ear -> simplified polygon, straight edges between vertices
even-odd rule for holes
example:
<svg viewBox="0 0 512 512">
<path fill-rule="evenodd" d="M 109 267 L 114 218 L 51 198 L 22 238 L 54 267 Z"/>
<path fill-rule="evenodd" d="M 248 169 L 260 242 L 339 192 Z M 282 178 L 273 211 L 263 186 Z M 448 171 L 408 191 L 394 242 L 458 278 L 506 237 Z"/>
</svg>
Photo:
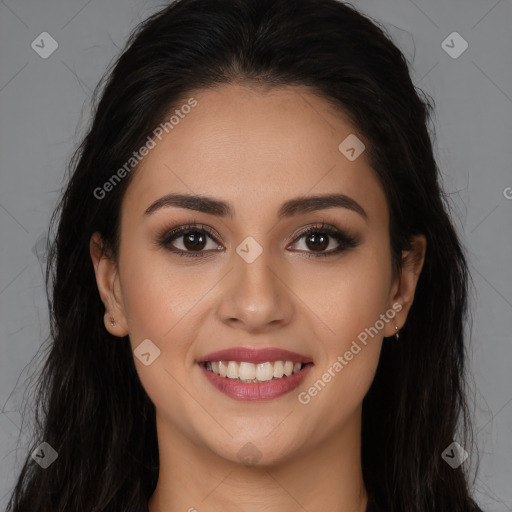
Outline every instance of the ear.
<svg viewBox="0 0 512 512">
<path fill-rule="evenodd" d="M 417 283 L 424 263 L 427 243 L 426 238 L 422 233 L 413 237 L 411 242 L 412 246 L 410 250 L 406 251 L 402 251 L 402 258 L 403 264 L 401 274 L 395 278 L 391 288 L 390 297 L 388 308 L 397 311 L 394 321 L 387 324 L 384 333 L 385 338 L 396 335 L 395 323 L 400 330 L 405 323 L 410 309 L 412 305 Z"/>
<path fill-rule="evenodd" d="M 116 336 L 123 337 L 128 334 L 127 324 L 123 306 L 117 266 L 116 262 L 107 255 L 101 236 L 98 232 L 95 232 L 90 239 L 90 253 L 95 273 L 98 290 L 102 301 L 105 307 L 104 323 L 107 331 Z M 111 318 L 114 319 L 115 325 L 111 325 Z"/>
</svg>

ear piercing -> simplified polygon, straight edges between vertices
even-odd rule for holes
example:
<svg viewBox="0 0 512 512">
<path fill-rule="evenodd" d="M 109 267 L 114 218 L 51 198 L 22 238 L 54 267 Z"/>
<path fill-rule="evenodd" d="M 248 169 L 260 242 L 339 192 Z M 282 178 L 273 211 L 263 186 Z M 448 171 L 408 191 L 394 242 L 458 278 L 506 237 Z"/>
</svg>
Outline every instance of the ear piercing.
<svg viewBox="0 0 512 512">
<path fill-rule="evenodd" d="M 397 325 L 395 324 L 396 333 L 395 336 L 396 340 L 400 339 L 399 338 L 399 329 Z"/>
<path fill-rule="evenodd" d="M 110 324 L 111 326 L 115 326 L 116 324 L 116 323 L 113 317 L 111 315 L 110 320 Z"/>
</svg>

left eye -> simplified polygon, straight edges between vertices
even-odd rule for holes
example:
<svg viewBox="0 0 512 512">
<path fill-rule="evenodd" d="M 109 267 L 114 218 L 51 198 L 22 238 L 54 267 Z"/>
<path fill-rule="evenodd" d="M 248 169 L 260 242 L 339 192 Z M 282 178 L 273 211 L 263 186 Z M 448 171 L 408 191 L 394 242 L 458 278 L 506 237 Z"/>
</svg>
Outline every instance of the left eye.
<svg viewBox="0 0 512 512">
<path fill-rule="evenodd" d="M 297 240 L 303 241 L 303 247 L 297 247 L 301 250 L 310 250 L 314 252 L 322 252 L 328 249 L 332 244 L 332 239 L 335 237 L 325 232 L 317 231 L 310 231 L 300 236 Z M 339 247 L 340 242 L 335 240 L 335 244 L 336 242 Z M 330 247 L 331 251 L 334 247 Z"/>
<path fill-rule="evenodd" d="M 312 227 L 301 233 L 296 239 L 294 243 L 300 240 L 304 239 L 304 243 L 306 247 L 306 251 L 299 251 L 305 253 L 307 257 L 325 256 L 329 256 L 337 254 L 349 249 L 357 247 L 359 243 L 357 239 L 340 230 L 334 226 L 322 223 L 322 225 Z M 331 239 L 335 240 L 337 246 L 327 251 L 325 250 L 331 246 Z"/>
</svg>

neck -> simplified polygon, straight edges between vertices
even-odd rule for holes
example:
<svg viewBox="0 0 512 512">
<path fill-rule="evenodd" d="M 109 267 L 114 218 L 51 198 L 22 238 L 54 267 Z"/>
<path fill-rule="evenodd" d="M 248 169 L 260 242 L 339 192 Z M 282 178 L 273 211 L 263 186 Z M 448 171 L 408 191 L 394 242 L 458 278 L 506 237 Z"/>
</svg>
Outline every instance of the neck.
<svg viewBox="0 0 512 512">
<path fill-rule="evenodd" d="M 361 410 L 346 422 L 342 430 L 334 432 L 320 444 L 301 451 L 294 456 L 275 464 L 264 466 L 246 466 L 218 456 L 207 447 L 173 429 L 157 414 L 157 425 L 160 460 L 159 478 L 156 489 L 149 502 L 149 512 L 200 512 L 204 510 L 221 510 L 225 512 L 254 512 L 264 510 L 271 512 L 288 512 L 303 510 L 313 512 L 327 510 L 339 512 L 366 512 L 367 495 L 362 476 L 360 445 Z"/>
</svg>

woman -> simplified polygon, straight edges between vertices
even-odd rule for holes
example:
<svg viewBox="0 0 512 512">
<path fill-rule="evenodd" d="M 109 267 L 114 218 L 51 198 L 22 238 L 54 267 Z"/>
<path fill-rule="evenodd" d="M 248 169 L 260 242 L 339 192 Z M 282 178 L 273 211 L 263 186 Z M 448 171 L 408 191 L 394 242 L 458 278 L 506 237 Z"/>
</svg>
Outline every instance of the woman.
<svg viewBox="0 0 512 512">
<path fill-rule="evenodd" d="M 347 5 L 329 0 L 179 0 L 141 24 L 108 77 L 89 132 L 72 163 L 72 175 L 59 207 L 58 229 L 49 259 L 48 278 L 52 283 L 52 343 L 41 381 L 42 425 L 10 501 L 13 512 L 102 511 L 259 510 L 461 512 L 479 510 L 471 497 L 465 461 L 472 448 L 464 385 L 468 274 L 464 252 L 449 216 L 427 128 L 432 105 L 413 87 L 403 55 L 376 24 Z"/>
</svg>

